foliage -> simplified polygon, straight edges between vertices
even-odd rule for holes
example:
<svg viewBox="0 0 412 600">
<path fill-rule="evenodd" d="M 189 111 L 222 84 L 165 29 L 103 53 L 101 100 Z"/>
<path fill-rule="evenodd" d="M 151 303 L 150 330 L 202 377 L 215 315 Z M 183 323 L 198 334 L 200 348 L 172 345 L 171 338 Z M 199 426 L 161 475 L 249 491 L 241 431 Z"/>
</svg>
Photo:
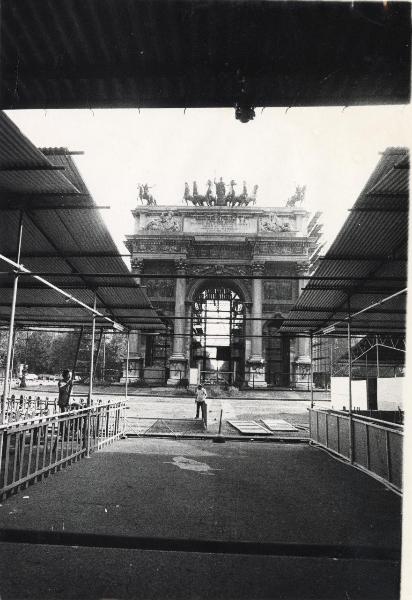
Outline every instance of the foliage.
<svg viewBox="0 0 412 600">
<path fill-rule="evenodd" d="M 15 336 L 14 353 L 14 371 L 16 371 L 19 364 L 27 365 L 27 372 L 39 374 L 59 374 L 65 368 L 72 369 L 78 342 L 79 332 L 17 331 Z M 103 340 L 95 370 L 98 376 L 114 373 L 118 374 L 122 367 L 122 360 L 126 353 L 126 339 L 125 335 L 105 334 L 105 352 L 103 352 Z M 89 368 L 91 340 L 90 335 L 85 335 L 82 341 L 77 373 L 88 372 Z M 0 366 L 5 366 L 8 340 L 8 331 L 2 330 L 0 334 Z"/>
</svg>

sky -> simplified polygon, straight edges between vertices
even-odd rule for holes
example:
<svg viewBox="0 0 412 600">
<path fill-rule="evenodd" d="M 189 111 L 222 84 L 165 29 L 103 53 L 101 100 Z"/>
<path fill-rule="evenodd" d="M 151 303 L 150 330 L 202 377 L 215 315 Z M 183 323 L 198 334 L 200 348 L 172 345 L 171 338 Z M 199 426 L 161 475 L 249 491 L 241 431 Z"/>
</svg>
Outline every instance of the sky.
<svg viewBox="0 0 412 600">
<path fill-rule="evenodd" d="M 64 146 L 72 150 L 83 150 L 85 155 L 73 157 L 97 205 L 110 205 L 112 209 L 101 211 L 121 253 L 126 251 L 123 243 L 125 235 L 133 232 L 133 219 L 130 211 L 137 205 L 137 183 L 148 183 L 159 205 L 181 205 L 185 181 L 197 181 L 200 193 L 206 191 L 206 180 L 222 177 L 226 183 L 233 179 L 239 184 L 236 190 L 240 194 L 243 180 L 247 182 L 249 191 L 258 184 L 257 206 L 282 207 L 298 185 L 306 185 L 305 207 L 309 212 L 322 211 L 325 249 L 337 234 L 362 188 L 380 158 L 379 153 L 389 146 L 409 146 L 411 136 L 412 106 L 388 106 L 371 107 L 257 108 L 255 120 L 245 124 L 235 120 L 233 109 L 160 109 L 51 110 L 9 111 L 7 113 L 26 136 L 37 146 Z"/>
</svg>

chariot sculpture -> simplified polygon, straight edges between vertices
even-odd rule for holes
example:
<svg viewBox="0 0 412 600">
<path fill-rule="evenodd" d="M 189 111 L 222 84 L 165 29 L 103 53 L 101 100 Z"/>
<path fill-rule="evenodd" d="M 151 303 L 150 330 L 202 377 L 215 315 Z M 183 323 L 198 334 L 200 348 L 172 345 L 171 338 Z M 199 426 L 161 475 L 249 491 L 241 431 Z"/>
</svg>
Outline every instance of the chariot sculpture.
<svg viewBox="0 0 412 600">
<path fill-rule="evenodd" d="M 237 195 L 235 189 L 237 183 L 233 180 L 230 181 L 228 193 L 226 190 L 226 184 L 221 177 L 218 181 L 213 182 L 209 179 L 206 183 L 206 190 L 205 194 L 199 194 L 198 189 L 197 182 L 193 181 L 192 193 L 191 194 L 189 184 L 185 182 L 184 194 L 183 198 L 187 205 L 192 204 L 195 206 L 215 206 L 244 207 L 250 204 L 256 204 L 256 200 L 258 185 L 254 185 L 252 195 L 248 195 L 246 182 L 243 182 L 243 189 L 241 194 Z M 213 194 L 212 189 L 213 183 L 215 187 L 215 194 Z"/>
</svg>

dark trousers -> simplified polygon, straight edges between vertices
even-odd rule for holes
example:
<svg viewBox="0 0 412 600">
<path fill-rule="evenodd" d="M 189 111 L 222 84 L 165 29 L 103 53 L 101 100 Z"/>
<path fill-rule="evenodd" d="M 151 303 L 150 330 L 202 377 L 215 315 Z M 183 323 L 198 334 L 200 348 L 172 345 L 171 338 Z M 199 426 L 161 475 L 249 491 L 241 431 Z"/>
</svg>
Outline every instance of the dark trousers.
<svg viewBox="0 0 412 600">
<path fill-rule="evenodd" d="M 204 419 L 205 402 L 200 402 L 196 401 L 196 418 L 200 417 L 199 416 L 199 411 L 201 410 L 202 419 L 203 417 Z"/>
</svg>

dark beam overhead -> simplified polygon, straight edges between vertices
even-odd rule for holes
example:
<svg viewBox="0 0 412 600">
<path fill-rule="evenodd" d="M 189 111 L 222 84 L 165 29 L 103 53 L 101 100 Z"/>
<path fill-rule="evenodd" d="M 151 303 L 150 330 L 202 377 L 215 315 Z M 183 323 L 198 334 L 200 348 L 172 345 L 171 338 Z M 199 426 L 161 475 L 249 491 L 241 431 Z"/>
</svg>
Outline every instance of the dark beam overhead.
<svg viewBox="0 0 412 600">
<path fill-rule="evenodd" d="M 408 103 L 410 96 L 410 5 L 406 2 L 307 2 L 256 0 L 80 0 L 2 0 L 1 71 L 0 107 L 4 109 L 32 108 L 147 107 L 209 107 L 232 106 L 242 102 L 255 106 L 299 106 Z"/>
</svg>

